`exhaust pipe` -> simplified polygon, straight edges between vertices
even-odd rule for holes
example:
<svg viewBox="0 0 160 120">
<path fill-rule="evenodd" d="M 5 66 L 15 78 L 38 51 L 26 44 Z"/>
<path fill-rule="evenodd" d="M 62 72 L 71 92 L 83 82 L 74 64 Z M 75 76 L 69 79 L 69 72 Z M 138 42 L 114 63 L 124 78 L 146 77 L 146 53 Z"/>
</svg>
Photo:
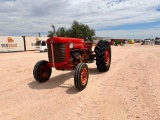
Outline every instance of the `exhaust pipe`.
<svg viewBox="0 0 160 120">
<path fill-rule="evenodd" d="M 53 36 L 51 37 L 57 37 L 55 29 L 55 27 L 56 26 L 52 25 L 53 31 Z"/>
</svg>

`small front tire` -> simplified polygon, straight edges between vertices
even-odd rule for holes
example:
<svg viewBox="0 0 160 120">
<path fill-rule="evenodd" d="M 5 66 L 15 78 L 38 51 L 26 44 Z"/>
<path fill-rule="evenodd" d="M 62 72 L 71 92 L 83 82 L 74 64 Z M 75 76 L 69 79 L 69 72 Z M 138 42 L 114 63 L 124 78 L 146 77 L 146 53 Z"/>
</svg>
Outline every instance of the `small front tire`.
<svg viewBox="0 0 160 120">
<path fill-rule="evenodd" d="M 89 72 L 88 67 L 86 63 L 79 63 L 76 67 L 74 77 L 74 83 L 76 88 L 81 91 L 82 90 L 87 86 L 89 76 Z"/>
<path fill-rule="evenodd" d="M 48 66 L 48 61 L 42 60 L 38 62 L 37 62 L 34 67 L 33 71 L 33 75 L 36 81 L 40 82 L 41 83 L 48 81 L 51 75 L 52 70 L 50 66 Z"/>
</svg>

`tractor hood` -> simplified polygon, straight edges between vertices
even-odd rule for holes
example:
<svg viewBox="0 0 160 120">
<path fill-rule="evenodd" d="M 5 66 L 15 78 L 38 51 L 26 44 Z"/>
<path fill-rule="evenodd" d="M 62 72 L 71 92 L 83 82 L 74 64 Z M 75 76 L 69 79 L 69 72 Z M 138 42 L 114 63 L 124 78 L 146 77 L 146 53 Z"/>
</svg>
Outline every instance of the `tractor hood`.
<svg viewBox="0 0 160 120">
<path fill-rule="evenodd" d="M 82 39 L 76 38 L 62 37 L 55 37 L 47 39 L 46 43 L 49 45 L 50 44 L 64 44 L 64 43 L 68 46 L 72 46 L 69 48 L 73 49 L 73 48 L 77 49 L 80 48 L 84 48 L 84 40 Z"/>
<path fill-rule="evenodd" d="M 63 37 L 55 37 L 47 39 L 46 43 L 47 41 L 47 44 L 60 43 L 72 43 L 77 44 L 75 43 L 84 44 L 84 40 L 82 39 L 75 38 Z"/>
</svg>

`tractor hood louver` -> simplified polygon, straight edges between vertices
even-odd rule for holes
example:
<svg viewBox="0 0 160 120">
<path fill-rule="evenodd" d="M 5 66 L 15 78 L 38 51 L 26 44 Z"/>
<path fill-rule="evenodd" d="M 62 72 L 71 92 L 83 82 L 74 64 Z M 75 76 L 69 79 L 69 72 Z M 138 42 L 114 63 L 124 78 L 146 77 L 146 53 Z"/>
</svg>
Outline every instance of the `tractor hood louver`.
<svg viewBox="0 0 160 120">
<path fill-rule="evenodd" d="M 53 44 L 49 44 L 47 45 L 48 49 L 48 54 L 49 62 L 65 62 L 66 60 L 66 44 L 64 43 L 57 43 Z M 52 53 L 53 51 L 53 55 Z"/>
<path fill-rule="evenodd" d="M 65 62 L 66 60 L 66 44 L 65 43 L 61 43 L 61 44 L 58 43 L 53 45 L 54 51 L 54 62 Z"/>
</svg>

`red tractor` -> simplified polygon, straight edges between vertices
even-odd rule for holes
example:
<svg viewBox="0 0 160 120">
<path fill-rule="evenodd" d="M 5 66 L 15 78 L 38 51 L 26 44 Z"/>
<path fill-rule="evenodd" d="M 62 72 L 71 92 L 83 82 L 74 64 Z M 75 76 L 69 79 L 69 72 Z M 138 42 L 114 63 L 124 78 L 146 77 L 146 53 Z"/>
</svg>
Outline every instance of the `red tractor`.
<svg viewBox="0 0 160 120">
<path fill-rule="evenodd" d="M 111 48 L 109 42 L 103 40 L 99 41 L 95 47 L 94 51 L 92 51 L 92 43 L 90 42 L 84 42 L 84 39 L 73 38 L 61 37 L 53 37 L 48 39 L 47 38 L 46 44 L 47 42 L 48 54 L 48 61 L 44 60 L 42 60 L 36 63 L 34 67 L 33 74 L 34 77 L 36 81 L 41 82 L 39 83 L 46 82 L 50 78 L 52 71 L 52 67 L 53 67 L 58 70 L 75 69 L 74 77 L 74 81 L 75 87 L 79 90 L 83 90 L 86 86 L 88 82 L 89 75 L 89 71 L 88 67 L 86 63 L 90 63 L 94 62 L 95 59 L 96 61 L 97 69 L 101 72 L 105 72 L 109 70 L 111 62 Z"/>
</svg>

